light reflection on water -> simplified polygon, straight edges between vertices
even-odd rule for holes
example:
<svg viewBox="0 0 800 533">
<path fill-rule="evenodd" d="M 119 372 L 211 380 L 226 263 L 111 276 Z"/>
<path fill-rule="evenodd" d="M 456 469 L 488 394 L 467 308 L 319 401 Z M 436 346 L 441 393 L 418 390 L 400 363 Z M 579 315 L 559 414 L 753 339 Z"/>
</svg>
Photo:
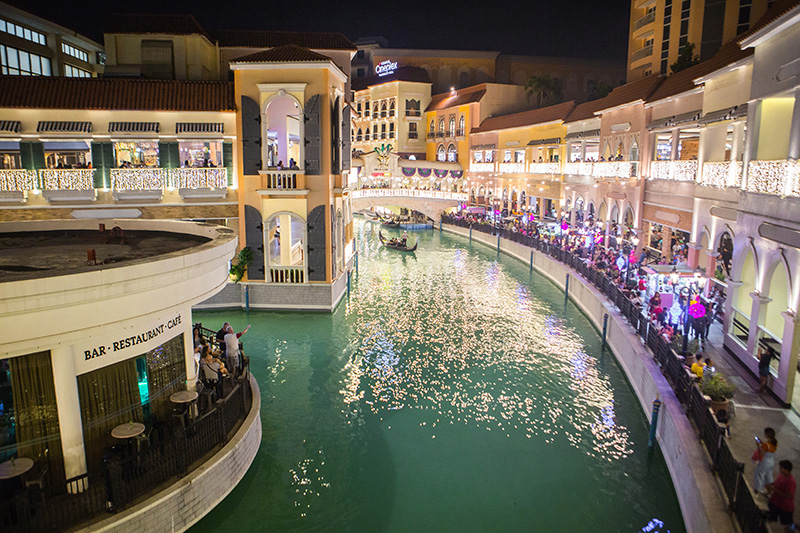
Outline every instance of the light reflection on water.
<svg viewBox="0 0 800 533">
<path fill-rule="evenodd" d="M 597 334 L 574 308 L 565 309 L 556 287 L 512 260 L 434 232 L 420 233 L 420 247 L 414 255 L 388 251 L 377 244 L 377 230 L 369 224 L 356 224 L 360 245 L 359 274 L 353 276 L 352 293 L 332 317 L 306 314 L 253 313 L 247 318 L 259 338 L 242 338 L 264 395 L 264 439 L 254 467 L 228 499 L 196 528 L 211 531 L 224 524 L 224 516 L 249 503 L 255 511 L 251 528 L 272 524 L 275 530 L 308 530 L 399 531 L 576 530 L 591 522 L 594 531 L 639 531 L 663 520 L 675 531 L 683 530 L 677 502 L 662 458 L 647 459 L 647 430 L 636 400 L 610 355 L 599 356 Z M 201 313 L 197 316 L 216 324 L 232 313 Z"/>
</svg>

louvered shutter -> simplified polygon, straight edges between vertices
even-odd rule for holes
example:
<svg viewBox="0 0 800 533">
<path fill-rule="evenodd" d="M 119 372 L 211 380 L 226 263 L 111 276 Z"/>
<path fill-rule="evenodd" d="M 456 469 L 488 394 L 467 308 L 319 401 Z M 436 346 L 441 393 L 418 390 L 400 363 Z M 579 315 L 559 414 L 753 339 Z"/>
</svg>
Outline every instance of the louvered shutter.
<svg viewBox="0 0 800 533">
<path fill-rule="evenodd" d="M 307 224 L 308 246 L 308 264 L 309 274 L 308 276 L 310 281 L 326 281 L 326 231 L 325 227 L 326 223 L 324 210 L 326 206 L 320 205 L 313 209 L 309 215 Z"/>
<path fill-rule="evenodd" d="M 262 166 L 262 161 L 261 146 L 262 142 L 261 135 L 261 116 L 258 104 L 252 99 L 246 96 L 242 96 L 241 115 L 242 113 L 242 154 L 243 164 L 242 175 L 257 175 Z"/>
<path fill-rule="evenodd" d="M 304 170 L 306 175 L 320 175 L 321 171 L 320 158 L 321 154 L 320 127 L 320 116 L 319 95 L 314 95 L 305 103 L 304 118 L 304 133 L 305 137 L 304 142 L 305 146 L 304 155 Z"/>
<path fill-rule="evenodd" d="M 342 171 L 346 171 L 350 169 L 351 165 L 351 109 L 349 105 L 345 105 L 343 111 L 343 115 L 341 128 L 342 134 Z"/>
<path fill-rule="evenodd" d="M 247 267 L 247 277 L 251 280 L 265 280 L 264 244 L 263 223 L 259 210 L 253 206 L 245 205 L 245 245 L 250 248 L 253 253 L 253 258 Z"/>
</svg>

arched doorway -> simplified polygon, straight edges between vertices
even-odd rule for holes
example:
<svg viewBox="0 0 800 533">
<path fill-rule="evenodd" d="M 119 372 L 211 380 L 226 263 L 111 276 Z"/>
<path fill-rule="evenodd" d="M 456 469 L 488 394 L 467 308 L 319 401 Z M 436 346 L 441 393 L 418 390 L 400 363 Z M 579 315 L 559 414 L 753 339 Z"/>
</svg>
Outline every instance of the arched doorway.
<svg viewBox="0 0 800 533">
<path fill-rule="evenodd" d="M 269 218 L 264 225 L 265 237 L 267 244 L 267 268 L 268 272 L 267 281 L 274 283 L 304 283 L 307 277 L 305 271 L 306 264 L 305 260 L 306 222 L 294 213 L 278 213 Z"/>
<path fill-rule="evenodd" d="M 294 97 L 282 91 L 267 101 L 265 108 L 265 136 L 267 140 L 267 146 L 262 148 L 264 159 L 269 167 L 276 167 L 280 162 L 288 169 L 291 160 L 298 165 L 302 165 L 303 160 L 300 139 L 303 133 L 301 125 L 303 121 L 295 118 L 302 113 L 301 105 Z"/>
</svg>

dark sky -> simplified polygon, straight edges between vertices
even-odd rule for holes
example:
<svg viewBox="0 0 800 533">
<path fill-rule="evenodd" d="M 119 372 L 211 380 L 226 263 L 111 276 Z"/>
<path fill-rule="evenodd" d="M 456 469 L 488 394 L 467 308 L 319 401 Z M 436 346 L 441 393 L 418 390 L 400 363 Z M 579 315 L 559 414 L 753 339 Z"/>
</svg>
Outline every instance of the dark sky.
<svg viewBox="0 0 800 533">
<path fill-rule="evenodd" d="M 630 0 L 487 0 L 483 1 L 417 0 L 378 2 L 339 2 L 332 0 L 271 1 L 257 0 L 197 0 L 190 2 L 170 0 L 137 0 L 124 2 L 111 0 L 5 0 L 101 42 L 102 27 L 107 14 L 114 12 L 162 13 L 188 13 L 194 15 L 204 27 L 216 29 L 263 29 L 305 31 L 340 31 L 354 41 L 360 37 L 380 35 L 388 38 L 390 47 L 489 50 L 512 54 L 602 58 L 626 60 Z"/>
</svg>

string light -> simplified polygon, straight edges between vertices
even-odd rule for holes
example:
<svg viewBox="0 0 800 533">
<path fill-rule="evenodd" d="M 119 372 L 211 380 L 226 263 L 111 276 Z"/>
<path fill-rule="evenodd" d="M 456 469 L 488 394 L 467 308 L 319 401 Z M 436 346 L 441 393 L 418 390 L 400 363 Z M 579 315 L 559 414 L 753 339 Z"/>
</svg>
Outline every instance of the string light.
<svg viewBox="0 0 800 533">
<path fill-rule="evenodd" d="M 494 172 L 494 163 L 480 163 L 472 162 L 470 165 L 470 171 L 475 172 Z"/>
<path fill-rule="evenodd" d="M 137 168 L 135 169 L 111 169 L 110 174 L 112 190 L 118 191 L 133 190 L 157 190 L 165 188 L 167 174 L 166 169 L 158 168 Z"/>
<path fill-rule="evenodd" d="M 0 171 L 0 191 L 7 192 L 17 192 L 37 189 L 37 176 L 36 171 L 32 170 L 16 169 L 5 169 Z"/>
<path fill-rule="evenodd" d="M 537 163 L 530 163 L 529 168 L 529 172 L 532 174 L 559 174 L 559 164 L 550 162 L 548 163 Z"/>
<path fill-rule="evenodd" d="M 633 162 L 598 162 L 593 164 L 592 175 L 598 178 L 630 178 L 633 174 Z"/>
<path fill-rule="evenodd" d="M 94 169 L 43 169 L 38 171 L 43 190 L 90 190 L 94 189 Z"/>
<path fill-rule="evenodd" d="M 525 173 L 525 163 L 516 163 L 506 162 L 499 164 L 499 169 L 500 173 Z"/>
<path fill-rule="evenodd" d="M 785 196 L 800 196 L 800 165 L 797 161 L 781 160 L 779 161 L 751 161 L 748 166 L 747 190 L 754 192 Z"/>
<path fill-rule="evenodd" d="M 593 170 L 593 163 L 587 162 L 578 162 L 574 163 L 564 163 L 564 173 L 570 175 L 592 176 Z"/>
<path fill-rule="evenodd" d="M 169 170 L 169 181 L 170 187 L 177 188 L 227 188 L 227 169 L 223 168 L 182 168 Z"/>
<path fill-rule="evenodd" d="M 695 181 L 697 176 L 698 164 L 697 160 L 688 160 L 684 161 L 654 161 L 650 163 L 650 179 L 656 179 L 678 181 Z"/>
<path fill-rule="evenodd" d="M 733 187 L 737 188 L 741 186 L 742 164 L 740 161 L 732 161 L 728 162 L 710 162 L 704 163 L 702 173 L 700 184 L 707 187 L 724 188 Z"/>
</svg>

